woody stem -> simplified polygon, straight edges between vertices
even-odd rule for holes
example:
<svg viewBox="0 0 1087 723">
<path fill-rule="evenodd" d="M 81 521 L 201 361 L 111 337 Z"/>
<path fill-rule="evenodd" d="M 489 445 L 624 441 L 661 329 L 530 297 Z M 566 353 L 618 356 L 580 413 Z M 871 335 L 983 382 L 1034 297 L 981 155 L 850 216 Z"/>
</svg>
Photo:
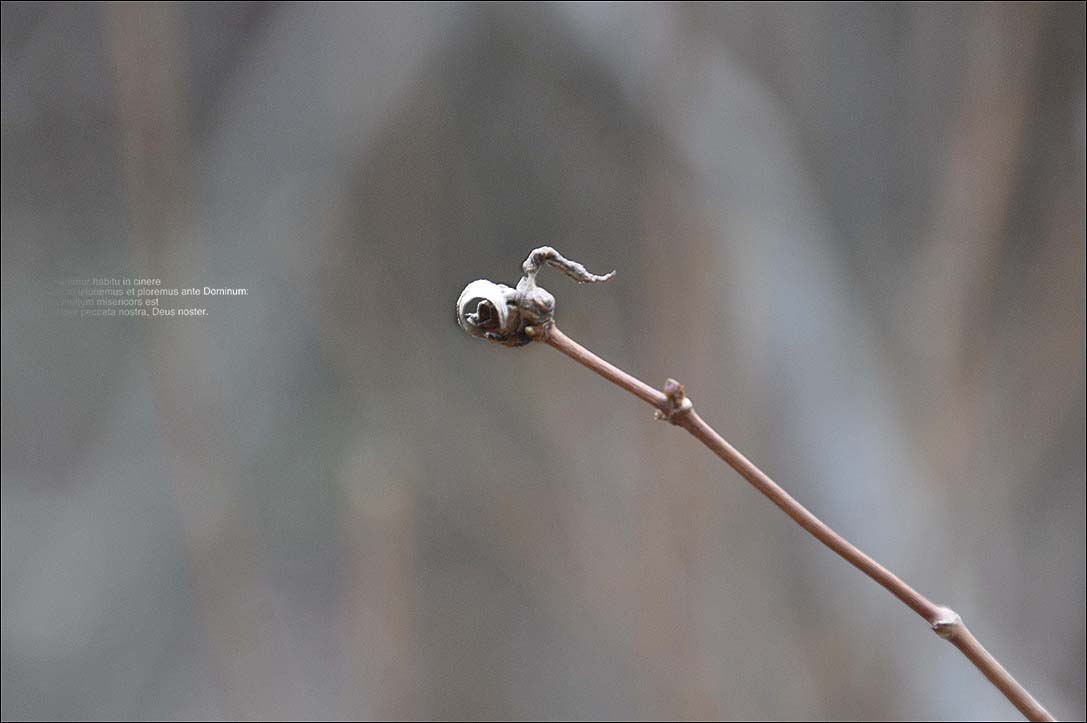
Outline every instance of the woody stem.
<svg viewBox="0 0 1087 723">
<path fill-rule="evenodd" d="M 938 636 L 949 641 L 965 655 L 1024 716 L 1033 721 L 1051 721 L 1056 720 L 979 642 L 954 611 L 931 601 L 835 531 L 796 500 L 759 468 L 737 450 L 698 415 L 685 397 L 681 384 L 670 381 L 665 394 L 603 359 L 568 337 L 552 323 L 544 327 L 530 327 L 525 330 L 530 337 L 544 342 L 623 389 L 633 394 L 657 409 L 659 416 L 686 430 L 737 472 L 811 535 L 883 587 L 926 621 Z"/>
</svg>

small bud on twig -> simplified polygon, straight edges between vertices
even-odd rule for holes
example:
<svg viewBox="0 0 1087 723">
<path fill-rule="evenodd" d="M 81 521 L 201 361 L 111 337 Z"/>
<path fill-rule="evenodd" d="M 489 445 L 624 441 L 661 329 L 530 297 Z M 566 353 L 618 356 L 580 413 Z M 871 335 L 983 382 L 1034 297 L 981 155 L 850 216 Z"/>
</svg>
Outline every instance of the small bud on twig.
<svg viewBox="0 0 1087 723">
<path fill-rule="evenodd" d="M 656 420 L 668 421 L 674 424 L 678 423 L 675 417 L 693 409 L 693 404 L 690 399 L 686 397 L 685 388 L 681 383 L 669 377 L 666 381 L 663 389 L 667 404 L 665 409 L 657 409 L 654 414 Z"/>
</svg>

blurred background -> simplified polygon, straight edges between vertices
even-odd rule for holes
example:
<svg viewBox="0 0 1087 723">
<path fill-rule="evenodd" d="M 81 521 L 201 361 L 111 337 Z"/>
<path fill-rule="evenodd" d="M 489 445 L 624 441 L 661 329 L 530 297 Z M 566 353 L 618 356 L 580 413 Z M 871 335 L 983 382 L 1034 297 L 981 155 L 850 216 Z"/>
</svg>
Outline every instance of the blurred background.
<svg viewBox="0 0 1087 723">
<path fill-rule="evenodd" d="M 954 606 L 993 653 L 1059 717 L 1085 717 L 1085 16 L 1084 3 L 916 4 L 4 4 L 2 11 L 2 444 L 2 714 L 6 718 L 1018 719 L 1017 713 L 966 660 L 887 593 L 815 542 L 685 433 L 653 421 L 649 408 L 542 345 L 510 350 L 469 338 L 454 325 L 454 299 L 476 277 L 514 284 L 529 249 L 547 243 L 598 272 L 619 270 L 608 286 L 577 286 L 553 271 L 542 274 L 565 332 L 649 383 L 682 379 L 703 417 L 827 522 L 934 600 Z M 55 280 L 102 276 L 159 276 L 166 286 L 248 287 L 248 298 L 206 300 L 208 319 L 56 319 L 47 307 Z"/>
</svg>

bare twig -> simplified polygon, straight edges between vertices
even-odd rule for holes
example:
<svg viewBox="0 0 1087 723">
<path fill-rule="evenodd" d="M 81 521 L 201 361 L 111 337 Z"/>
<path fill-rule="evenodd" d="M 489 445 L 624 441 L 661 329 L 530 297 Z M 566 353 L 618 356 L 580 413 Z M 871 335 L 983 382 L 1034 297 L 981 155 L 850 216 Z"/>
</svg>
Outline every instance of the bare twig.
<svg viewBox="0 0 1087 723">
<path fill-rule="evenodd" d="M 655 407 L 659 417 L 685 429 L 734 469 L 814 537 L 884 587 L 929 623 L 936 634 L 952 643 L 1029 719 L 1035 721 L 1056 720 L 981 644 L 952 609 L 933 603 L 876 561 L 845 539 L 798 502 L 753 463 L 740 453 L 697 414 L 679 384 L 670 379 L 662 393 L 597 356 L 568 337 L 552 324 L 547 331 L 529 332 L 556 349 Z"/>
<path fill-rule="evenodd" d="M 686 430 L 735 470 L 797 523 L 825 545 L 886 589 L 926 621 L 938 636 L 952 643 L 987 677 L 1024 716 L 1033 721 L 1051 721 L 1056 720 L 982 645 L 952 609 L 934 603 L 844 538 L 797 501 L 760 469 L 737 450 L 697 414 L 682 385 L 669 378 L 662 392 L 613 365 L 566 336 L 553 322 L 554 297 L 535 286 L 535 275 L 542 260 L 558 259 L 557 265 L 569 274 L 572 267 L 578 270 L 574 277 L 581 281 L 607 281 L 612 274 L 601 277 L 590 274 L 579 264 L 567 261 L 549 247 L 534 250 L 524 265 L 525 276 L 517 290 L 528 286 L 546 294 L 544 308 L 536 304 L 525 307 L 523 295 L 508 287 L 496 285 L 498 295 L 470 296 L 480 288 L 470 285 L 457 303 L 458 320 L 468 332 L 508 345 L 519 345 L 533 341 L 542 341 L 654 407 L 658 417 Z M 471 324 L 499 317 L 506 320 L 500 332 L 476 332 Z M 470 302 L 482 298 L 476 312 L 468 311 Z M 495 307 L 504 300 L 509 308 L 504 310 Z M 520 320 L 510 324 L 509 318 Z"/>
</svg>

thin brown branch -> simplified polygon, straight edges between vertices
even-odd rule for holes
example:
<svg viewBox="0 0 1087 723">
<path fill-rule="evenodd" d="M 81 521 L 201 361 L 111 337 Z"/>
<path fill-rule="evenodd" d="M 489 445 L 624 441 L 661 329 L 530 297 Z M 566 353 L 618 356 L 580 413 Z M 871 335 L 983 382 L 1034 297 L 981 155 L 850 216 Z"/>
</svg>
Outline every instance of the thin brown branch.
<svg viewBox="0 0 1087 723">
<path fill-rule="evenodd" d="M 991 681 L 1024 716 L 1033 721 L 1051 721 L 1056 720 L 981 644 L 953 610 L 932 602 L 836 532 L 797 501 L 760 469 L 738 451 L 695 412 L 681 385 L 670 379 L 663 393 L 608 362 L 566 336 L 552 322 L 540 326 L 527 326 L 523 332 L 530 338 L 544 342 L 656 408 L 659 417 L 685 429 L 735 470 L 796 522 L 826 546 L 881 585 L 926 621 L 937 635 L 951 642 Z"/>
<path fill-rule="evenodd" d="M 544 263 L 553 265 L 584 284 L 608 281 L 614 274 L 592 275 L 580 264 L 567 260 L 549 246 L 532 251 L 522 267 L 524 274 L 516 289 L 482 279 L 469 283 L 456 302 L 457 322 L 468 334 L 508 346 L 521 346 L 537 341 L 546 343 L 654 407 L 658 417 L 683 428 L 710 449 L 815 538 L 882 586 L 925 620 L 937 635 L 953 644 L 1031 721 L 1051 721 L 1056 719 L 981 645 L 954 611 L 929 600 L 821 521 L 737 450 L 697 414 L 682 385 L 670 378 L 661 392 L 574 342 L 554 326 L 555 297 L 536 284 L 536 274 Z"/>
</svg>

